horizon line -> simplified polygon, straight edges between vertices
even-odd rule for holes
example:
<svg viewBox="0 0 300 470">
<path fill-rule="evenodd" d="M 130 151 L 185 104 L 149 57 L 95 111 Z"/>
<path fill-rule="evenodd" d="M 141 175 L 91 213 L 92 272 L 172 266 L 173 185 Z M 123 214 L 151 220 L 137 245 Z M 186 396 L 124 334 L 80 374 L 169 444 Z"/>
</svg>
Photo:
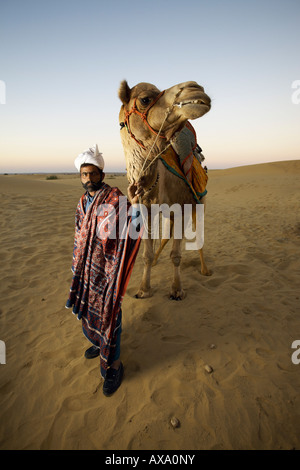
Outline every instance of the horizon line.
<svg viewBox="0 0 300 470">
<path fill-rule="evenodd" d="M 68 171 L 60 170 L 56 171 L 48 170 L 41 171 L 37 170 L 38 171 L 8 171 L 0 172 L 0 175 L 23 175 L 27 174 L 30 175 L 49 174 L 53 175 L 54 174 L 62 174 L 73 175 L 80 174 L 76 171 Z M 267 164 L 280 163 L 285 163 L 297 161 L 300 161 L 300 156 L 299 158 L 284 160 L 273 160 L 265 162 L 253 163 L 248 163 L 226 167 L 208 168 L 208 171 L 224 170 L 244 167 L 251 166 L 255 166 Z M 119 174 L 126 175 L 128 171 L 114 170 L 110 170 L 106 172 L 104 171 L 105 174 Z M 208 165 L 203 165 L 206 166 Z"/>
</svg>

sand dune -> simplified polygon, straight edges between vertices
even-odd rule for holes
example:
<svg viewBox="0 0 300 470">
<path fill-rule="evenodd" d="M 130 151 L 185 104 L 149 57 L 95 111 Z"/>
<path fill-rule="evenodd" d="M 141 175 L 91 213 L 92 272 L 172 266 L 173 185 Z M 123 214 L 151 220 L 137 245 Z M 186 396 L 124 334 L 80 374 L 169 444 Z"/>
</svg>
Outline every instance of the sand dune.
<svg viewBox="0 0 300 470">
<path fill-rule="evenodd" d="M 75 207 L 82 191 L 78 176 L 59 175 L 59 180 L 47 181 L 44 175 L 0 175 L 1 219 L 1 280 L 0 339 L 6 343 L 6 364 L 0 365 L 0 449 L 150 449 L 154 450 L 203 449 L 300 449 L 300 366 L 292 363 L 292 341 L 300 339 L 299 292 L 299 274 L 300 220 L 299 216 L 300 160 L 210 171 L 205 226 L 205 249 L 207 264 L 213 272 L 211 277 L 201 276 L 197 251 L 183 251 L 181 272 L 186 298 L 179 303 L 168 299 L 172 273 L 168 245 L 152 272 L 153 298 L 141 300 L 134 299 L 143 267 L 141 249 L 123 303 L 122 359 L 125 366 L 124 383 L 110 399 L 103 396 L 98 359 L 86 361 L 83 356 L 88 344 L 81 331 L 81 323 L 64 307 L 70 285 Z M 126 176 L 114 177 L 108 175 L 105 182 L 126 192 Z M 175 415 L 181 425 L 174 430 L 169 421 Z M 212 374 L 205 371 L 205 365 L 212 366 Z"/>
</svg>

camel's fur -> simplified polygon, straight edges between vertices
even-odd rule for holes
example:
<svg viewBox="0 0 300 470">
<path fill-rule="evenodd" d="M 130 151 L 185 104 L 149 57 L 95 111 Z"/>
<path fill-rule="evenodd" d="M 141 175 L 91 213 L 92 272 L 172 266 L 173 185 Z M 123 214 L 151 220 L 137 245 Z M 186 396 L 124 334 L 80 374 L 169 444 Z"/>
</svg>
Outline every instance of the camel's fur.
<svg viewBox="0 0 300 470">
<path fill-rule="evenodd" d="M 127 175 L 129 182 L 141 182 L 146 190 L 141 202 L 148 208 L 153 204 L 180 204 L 183 210 L 184 204 L 192 204 L 194 209 L 196 204 L 192 193 L 184 181 L 168 171 L 160 159 L 156 159 L 151 166 L 141 174 L 141 170 L 147 156 L 150 163 L 166 146 L 172 137 L 183 128 L 187 120 L 200 117 L 210 110 L 210 98 L 204 93 L 204 89 L 195 82 L 186 82 L 167 89 L 150 110 L 147 116 L 148 123 L 155 131 L 159 130 L 165 118 L 167 108 L 170 112 L 161 132 L 165 139 L 155 136 L 138 115 L 134 114 L 130 115 L 130 128 L 136 139 L 144 145 L 145 150 L 132 138 L 124 127 L 121 131 L 121 138 L 125 154 L 127 169 Z M 130 89 L 127 82 L 122 81 L 119 91 L 119 97 L 122 102 L 119 118 L 120 123 L 124 122 L 125 112 L 131 109 L 136 97 L 136 108 L 143 113 L 151 101 L 157 97 L 160 92 L 155 86 L 147 83 L 141 83 Z M 155 256 L 153 250 L 153 240 L 149 236 L 144 242 L 144 270 L 141 284 L 135 297 L 144 298 L 152 295 L 150 283 L 151 266 L 156 263 L 159 253 L 168 240 L 162 240 L 161 246 Z M 170 255 L 174 266 L 174 275 L 170 294 L 170 298 L 178 300 L 184 298 L 184 292 L 182 288 L 180 276 L 181 241 L 174 238 Z M 205 265 L 202 248 L 200 251 L 201 273 L 209 276 L 210 272 Z M 158 172 L 159 176 L 158 184 L 150 191 L 146 192 L 156 181 Z M 186 102 L 182 107 L 172 106 L 176 97 L 175 103 Z M 155 139 L 156 143 L 148 156 Z M 148 229 L 151 230 L 149 218 L 148 220 Z M 195 99 L 198 103 L 192 103 Z"/>
</svg>

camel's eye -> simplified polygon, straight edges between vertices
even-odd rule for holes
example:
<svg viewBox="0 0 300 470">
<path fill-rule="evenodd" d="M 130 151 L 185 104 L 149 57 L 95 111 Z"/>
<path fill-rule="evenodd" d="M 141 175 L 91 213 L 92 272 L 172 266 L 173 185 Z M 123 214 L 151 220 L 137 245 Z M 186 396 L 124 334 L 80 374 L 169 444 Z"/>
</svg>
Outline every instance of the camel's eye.
<svg viewBox="0 0 300 470">
<path fill-rule="evenodd" d="M 148 105 L 150 103 L 151 99 L 147 97 L 143 97 L 145 98 L 140 98 L 141 103 L 144 105 Z"/>
</svg>

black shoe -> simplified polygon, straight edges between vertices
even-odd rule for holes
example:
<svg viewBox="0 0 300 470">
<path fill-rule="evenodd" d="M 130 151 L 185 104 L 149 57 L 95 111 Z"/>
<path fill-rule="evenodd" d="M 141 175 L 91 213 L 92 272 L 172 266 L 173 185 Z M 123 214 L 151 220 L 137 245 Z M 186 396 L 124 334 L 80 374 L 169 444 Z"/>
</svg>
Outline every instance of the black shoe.
<svg viewBox="0 0 300 470">
<path fill-rule="evenodd" d="M 95 346 L 92 346 L 85 351 L 85 356 L 87 359 L 91 359 L 99 356 L 100 354 L 100 350 L 99 348 Z"/>
<path fill-rule="evenodd" d="M 105 380 L 103 386 L 103 392 L 105 396 L 109 396 L 113 394 L 119 387 L 121 384 L 124 372 L 124 368 L 122 362 L 121 362 L 118 370 L 111 368 L 108 369 L 106 375 Z"/>
</svg>

